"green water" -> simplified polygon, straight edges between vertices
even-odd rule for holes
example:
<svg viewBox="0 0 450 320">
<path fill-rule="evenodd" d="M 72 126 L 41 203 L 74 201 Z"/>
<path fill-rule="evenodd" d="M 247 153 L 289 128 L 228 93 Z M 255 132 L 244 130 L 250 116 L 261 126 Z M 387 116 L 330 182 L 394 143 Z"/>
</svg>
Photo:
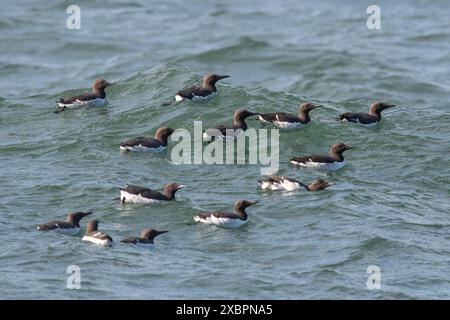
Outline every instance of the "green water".
<svg viewBox="0 0 450 320">
<path fill-rule="evenodd" d="M 255 298 L 259 299 L 360 298 L 450 298 L 449 173 L 450 26 L 448 1 L 380 1 L 382 30 L 367 30 L 366 1 L 283 1 L 275 4 L 256 1 L 228 1 L 222 4 L 203 1 L 77 1 L 81 9 L 81 30 L 66 29 L 66 1 L 43 4 L 39 1 L 6 1 L 0 13 L 0 235 L 0 298 L 54 299 L 142 298 Z M 284 111 L 294 112 L 301 101 L 319 102 L 323 107 L 311 112 L 312 122 L 303 130 L 280 133 L 280 174 L 309 182 L 320 177 L 336 184 L 325 192 L 262 193 L 255 187 L 261 171 L 258 165 L 173 165 L 170 155 L 173 144 L 162 154 L 120 154 L 118 146 L 123 140 L 140 135 L 152 135 L 161 125 L 192 130 L 194 120 L 202 120 L 206 127 L 230 121 L 234 110 L 243 108 L 256 112 Z M 109 249 L 83 243 L 80 237 L 36 232 L 35 225 L 54 219 L 64 219 L 69 211 L 93 210 L 101 228 L 116 240 L 139 233 L 145 226 L 170 231 L 156 239 L 155 250 L 142 250 L 118 244 Z M 346 153 L 347 167 L 332 175 L 296 169 L 286 164 L 289 157 L 312 153 L 325 153 L 334 142 L 344 142 L 358 147 Z M 102 77 L 119 83 L 107 89 L 109 104 L 106 108 L 76 110 L 53 114 L 57 98 L 87 91 L 94 79 Z M 230 210 L 237 199 L 261 200 L 259 204 L 249 208 L 249 224 L 233 231 L 193 223 L 193 215 L 199 211 Z M 186 185 L 174 201 L 155 205 L 119 204 L 118 187 L 131 183 L 159 189 L 169 181 Z M 168 104 L 178 89 L 201 82 L 201 75 L 212 72 L 232 75 L 218 85 L 220 95 L 206 104 Z M 365 111 L 375 99 L 397 104 L 398 108 L 386 111 L 380 126 L 372 129 L 336 122 L 335 117 L 343 111 Z M 82 277 L 80 290 L 66 290 L 67 266 L 79 265 Z M 369 290 L 366 285 L 369 265 L 381 267 L 381 290 Z M 257 121 L 248 121 L 251 128 L 262 127 Z"/>
</svg>

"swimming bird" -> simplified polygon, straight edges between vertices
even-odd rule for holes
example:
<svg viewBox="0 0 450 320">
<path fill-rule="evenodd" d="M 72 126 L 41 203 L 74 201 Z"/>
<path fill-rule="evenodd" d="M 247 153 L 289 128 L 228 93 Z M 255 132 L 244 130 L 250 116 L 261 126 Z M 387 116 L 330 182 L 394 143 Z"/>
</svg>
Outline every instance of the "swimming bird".
<svg viewBox="0 0 450 320">
<path fill-rule="evenodd" d="M 130 244 L 141 247 L 153 247 L 154 243 L 154 238 L 159 235 L 165 233 L 169 232 L 167 231 L 159 231 L 152 229 L 144 229 L 142 232 L 140 237 L 129 237 L 120 241 L 123 243 Z"/>
<path fill-rule="evenodd" d="M 320 106 L 308 102 L 306 102 L 299 105 L 298 115 L 283 112 L 273 113 L 260 114 L 258 118 L 261 122 L 267 122 L 271 123 L 280 128 L 285 129 L 289 129 L 302 128 L 311 121 L 309 116 L 309 112 L 319 107 Z"/>
<path fill-rule="evenodd" d="M 105 88 L 109 86 L 114 85 L 115 83 L 107 81 L 103 79 L 98 79 L 93 83 L 92 93 L 87 93 L 80 95 L 64 99 L 65 98 L 61 98 L 58 103 L 58 110 L 61 111 L 68 107 L 85 106 L 104 106 L 108 104 L 106 99 L 106 95 Z"/>
<path fill-rule="evenodd" d="M 258 203 L 258 201 L 254 201 L 240 200 L 241 201 L 236 201 L 234 207 L 235 213 L 228 213 L 220 212 L 216 211 L 204 214 L 198 214 L 194 216 L 194 221 L 207 224 L 212 224 L 217 225 L 222 227 L 233 228 L 238 227 L 248 222 L 248 216 L 245 210 L 248 207 Z"/>
<path fill-rule="evenodd" d="M 80 229 L 80 225 L 79 223 L 82 218 L 88 215 L 92 214 L 92 212 L 77 212 L 75 213 L 69 213 L 67 217 L 66 221 L 61 221 L 57 220 L 48 222 L 37 227 L 37 230 L 42 231 L 46 231 L 55 230 L 62 234 L 69 235 L 75 235 L 79 233 Z"/>
<path fill-rule="evenodd" d="M 176 93 L 175 99 L 178 103 L 186 99 L 194 101 L 204 101 L 214 97 L 217 93 L 216 83 L 220 80 L 231 76 L 226 75 L 208 74 L 210 75 L 205 75 L 203 79 L 203 83 L 202 87 L 194 86 L 186 89 L 180 90 Z"/>
<path fill-rule="evenodd" d="M 382 102 L 373 102 L 370 108 L 369 113 L 359 113 L 349 112 L 341 114 L 337 119 L 342 121 L 346 121 L 356 123 L 358 123 L 367 127 L 372 127 L 378 123 L 381 119 L 381 112 L 386 109 L 397 107 L 393 104 L 389 104 Z"/>
<path fill-rule="evenodd" d="M 332 183 L 330 183 L 322 179 L 317 180 L 308 185 L 305 184 L 297 180 L 290 178 L 274 175 L 270 175 L 267 179 L 258 181 L 258 184 L 263 191 L 268 189 L 273 190 L 280 190 L 291 191 L 296 190 L 302 188 L 306 189 L 308 191 L 317 191 L 326 189 L 326 188 L 335 185 Z"/>
<path fill-rule="evenodd" d="M 148 188 L 128 184 L 126 188 L 120 188 L 120 199 L 122 203 L 128 202 L 133 203 L 152 203 L 162 201 L 169 201 L 175 199 L 175 193 L 181 189 L 185 186 L 175 183 L 171 183 L 164 186 L 164 193 L 159 192 Z"/>
<path fill-rule="evenodd" d="M 88 222 L 86 232 L 82 239 L 82 241 L 86 241 L 99 245 L 103 246 L 107 246 L 112 245 L 113 241 L 113 240 L 110 236 L 105 233 L 98 231 L 98 227 L 99 221 L 97 220 L 92 220 Z"/>
<path fill-rule="evenodd" d="M 233 118 L 234 121 L 232 125 L 220 125 L 213 128 L 207 129 L 203 134 L 203 139 L 208 141 L 217 138 L 225 140 L 236 140 L 240 134 L 242 134 L 248 127 L 245 121 L 246 118 L 251 116 L 258 115 L 257 113 L 250 112 L 246 110 L 240 109 L 235 111 Z"/>
<path fill-rule="evenodd" d="M 137 137 L 126 141 L 120 144 L 120 151 L 143 152 L 161 152 L 167 148 L 168 143 L 168 139 L 172 134 L 175 130 L 175 129 L 164 127 L 160 127 L 157 131 L 154 138 L 150 137 Z"/>
<path fill-rule="evenodd" d="M 342 153 L 350 149 L 355 148 L 341 143 L 337 143 L 330 146 L 330 156 L 324 155 L 314 155 L 298 157 L 295 157 L 290 160 L 291 163 L 302 167 L 310 167 L 318 170 L 329 171 L 336 171 L 344 167 L 346 163 Z"/>
</svg>

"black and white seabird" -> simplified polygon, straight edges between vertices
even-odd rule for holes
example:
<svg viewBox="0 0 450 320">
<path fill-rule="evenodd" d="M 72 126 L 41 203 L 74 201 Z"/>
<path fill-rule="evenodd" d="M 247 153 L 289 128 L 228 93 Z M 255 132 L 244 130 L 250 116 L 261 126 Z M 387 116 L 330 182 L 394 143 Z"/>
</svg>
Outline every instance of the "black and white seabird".
<svg viewBox="0 0 450 320">
<path fill-rule="evenodd" d="M 78 212 L 74 213 L 69 213 L 65 221 L 61 221 L 57 220 L 48 222 L 37 227 L 37 230 L 42 231 L 46 231 L 55 230 L 63 234 L 68 235 L 77 235 L 80 230 L 80 225 L 79 223 L 82 218 L 88 215 L 92 214 L 92 212 Z"/>
<path fill-rule="evenodd" d="M 389 104 L 382 102 L 373 102 L 370 108 L 369 113 L 360 113 L 348 112 L 340 115 L 337 119 L 343 121 L 351 122 L 356 123 L 363 125 L 367 127 L 372 127 L 376 125 L 381 119 L 381 112 L 386 109 L 397 107 L 393 104 Z"/>
<path fill-rule="evenodd" d="M 99 221 L 97 220 L 92 220 L 90 221 L 89 221 L 86 228 L 86 232 L 82 239 L 82 241 L 86 241 L 99 245 L 103 246 L 107 246 L 112 245 L 113 241 L 113 239 L 108 235 L 100 231 L 98 231 L 98 227 Z"/>
<path fill-rule="evenodd" d="M 178 103 L 186 99 L 194 101 L 204 101 L 209 99 L 213 97 L 217 94 L 216 82 L 222 79 L 230 77 L 231 76 L 226 75 L 208 74 L 210 75 L 205 75 L 203 79 L 203 83 L 202 87 L 195 86 L 185 89 L 181 90 L 176 93 L 175 99 Z"/>
<path fill-rule="evenodd" d="M 126 141 L 120 144 L 120 151 L 145 152 L 161 152 L 167 148 L 168 140 L 170 136 L 175 130 L 175 129 L 164 127 L 160 127 L 157 131 L 154 138 L 150 137 L 137 137 Z"/>
<path fill-rule="evenodd" d="M 248 127 L 245 121 L 246 118 L 251 116 L 258 115 L 257 113 L 250 112 L 246 110 L 240 109 L 236 110 L 233 116 L 233 124 L 227 125 L 220 125 L 213 128 L 207 129 L 203 134 L 203 139 L 208 140 L 221 139 L 226 141 L 231 140 L 233 141 L 237 139 L 239 135 L 243 133 Z"/>
<path fill-rule="evenodd" d="M 290 160 L 291 163 L 302 167 L 308 167 L 313 168 L 318 170 L 329 171 L 336 171 L 344 167 L 346 163 L 342 153 L 355 147 L 348 146 L 342 143 L 338 143 L 331 145 L 330 154 L 329 156 L 325 155 L 313 155 L 307 156 L 295 157 Z"/>
<path fill-rule="evenodd" d="M 280 176 L 272 175 L 266 179 L 258 181 L 258 184 L 263 191 L 268 189 L 273 190 L 280 190 L 291 191 L 303 188 L 309 191 L 316 191 L 323 190 L 335 184 L 330 183 L 322 179 L 317 180 L 308 185 L 305 184 L 295 179 Z"/>
<path fill-rule="evenodd" d="M 141 247 L 153 247 L 154 243 L 154 238 L 159 235 L 162 234 L 169 232 L 167 231 L 159 231 L 152 229 L 144 229 L 142 232 L 140 237 L 129 237 L 120 241 L 123 243 L 130 244 Z"/>
<path fill-rule="evenodd" d="M 269 122 L 280 128 L 285 129 L 291 129 L 302 128 L 311 121 L 309 116 L 309 112 L 319 107 L 320 106 L 308 102 L 300 104 L 299 108 L 298 115 L 283 112 L 273 113 L 260 114 L 258 118 L 262 122 Z"/>
<path fill-rule="evenodd" d="M 175 199 L 175 193 L 181 189 L 185 186 L 175 183 L 171 183 L 164 186 L 164 193 L 159 192 L 148 188 L 128 184 L 126 188 L 120 188 L 120 199 L 122 203 L 128 202 L 133 203 L 152 203 L 162 201 L 169 201 Z"/>
<path fill-rule="evenodd" d="M 104 106 L 108 104 L 106 99 L 106 95 L 105 88 L 114 84 L 113 82 L 109 82 L 103 79 L 98 79 L 93 83 L 92 93 L 87 93 L 69 98 L 65 99 L 61 98 L 58 103 L 58 109 L 61 111 L 68 107 L 85 106 Z"/>
<path fill-rule="evenodd" d="M 254 201 L 240 200 L 241 201 L 236 201 L 234 207 L 235 213 L 228 213 L 220 212 L 216 211 L 204 214 L 198 214 L 194 216 L 194 221 L 202 223 L 209 224 L 217 225 L 222 227 L 233 228 L 239 227 L 244 224 L 248 222 L 248 216 L 245 210 L 248 207 L 258 203 L 258 201 Z"/>
</svg>

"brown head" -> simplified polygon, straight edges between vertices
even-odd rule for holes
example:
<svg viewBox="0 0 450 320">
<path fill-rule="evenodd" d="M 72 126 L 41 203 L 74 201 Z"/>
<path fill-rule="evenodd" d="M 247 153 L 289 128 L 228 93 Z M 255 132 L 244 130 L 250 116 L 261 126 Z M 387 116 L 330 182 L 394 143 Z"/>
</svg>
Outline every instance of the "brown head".
<svg viewBox="0 0 450 320">
<path fill-rule="evenodd" d="M 107 80 L 102 79 L 98 79 L 94 82 L 93 87 L 93 93 L 94 93 L 102 97 L 103 98 L 105 98 L 105 88 L 114 84 L 114 83 L 106 81 Z"/>
<path fill-rule="evenodd" d="M 209 75 L 205 75 L 203 79 L 203 87 L 206 88 L 213 89 L 211 90 L 216 91 L 215 83 L 219 81 L 219 80 L 230 77 L 231 76 L 226 75 L 208 74 Z"/>
<path fill-rule="evenodd" d="M 84 217 L 88 215 L 92 214 L 92 212 L 75 212 L 77 213 L 72 213 L 68 214 L 66 221 L 76 226 L 79 226 L 79 221 Z"/>
<path fill-rule="evenodd" d="M 299 116 L 303 121 L 308 122 L 310 121 L 309 112 L 321 106 L 309 102 L 305 102 L 299 105 Z"/>
<path fill-rule="evenodd" d="M 164 192 L 166 196 L 170 199 L 173 199 L 176 192 L 179 190 L 184 188 L 184 186 L 176 183 L 171 183 L 166 185 L 165 184 Z"/>
<path fill-rule="evenodd" d="M 88 222 L 86 226 L 86 234 L 88 234 L 90 233 L 98 230 L 98 226 L 99 222 L 98 220 L 92 220 Z"/>
<path fill-rule="evenodd" d="M 169 136 L 176 130 L 171 128 L 165 127 L 160 127 L 155 134 L 155 138 L 158 140 L 163 142 L 163 144 L 167 145 L 167 141 Z"/>
<path fill-rule="evenodd" d="M 246 215 L 245 210 L 246 208 L 256 204 L 260 201 L 256 201 L 238 200 L 240 201 L 236 201 L 234 206 L 236 214 L 237 213 L 242 213 Z"/>
<path fill-rule="evenodd" d="M 372 115 L 380 117 L 381 113 L 383 110 L 391 108 L 396 107 L 396 105 L 377 101 L 375 102 L 373 102 L 370 108 L 369 113 Z"/>
<path fill-rule="evenodd" d="M 243 109 L 239 109 L 237 110 L 236 110 L 233 116 L 235 126 L 236 125 L 238 125 L 248 117 L 258 115 L 258 113 L 254 113 Z"/>
<path fill-rule="evenodd" d="M 330 183 L 322 179 L 320 179 L 315 181 L 308 186 L 308 191 L 314 191 L 323 190 L 335 184 L 331 183 Z"/>
<path fill-rule="evenodd" d="M 342 153 L 346 151 L 347 150 L 355 148 L 355 147 L 350 146 L 343 143 L 337 143 L 331 145 L 330 152 L 331 156 L 335 158 L 335 159 L 339 161 L 343 161 L 344 157 L 343 159 Z"/>
<path fill-rule="evenodd" d="M 152 240 L 157 236 L 164 233 L 166 233 L 169 231 L 159 231 L 152 229 L 144 229 L 141 234 L 141 238 L 145 239 Z"/>
</svg>

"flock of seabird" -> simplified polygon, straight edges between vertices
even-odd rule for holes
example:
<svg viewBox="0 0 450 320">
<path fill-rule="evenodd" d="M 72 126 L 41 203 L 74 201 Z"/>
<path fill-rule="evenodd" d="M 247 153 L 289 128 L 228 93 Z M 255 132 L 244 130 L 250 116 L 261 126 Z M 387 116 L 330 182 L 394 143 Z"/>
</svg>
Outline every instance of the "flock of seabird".
<svg viewBox="0 0 450 320">
<path fill-rule="evenodd" d="M 299 105 L 298 114 L 292 114 L 283 112 L 269 113 L 257 113 L 240 109 L 235 111 L 233 117 L 233 125 L 219 125 L 204 131 L 203 138 L 209 141 L 220 139 L 224 141 L 234 141 L 247 129 L 246 118 L 254 116 L 263 123 L 268 123 L 282 129 L 301 129 L 311 121 L 309 113 L 320 106 L 313 103 L 306 102 Z M 323 171 L 336 171 L 344 167 L 346 163 L 342 153 L 354 147 L 341 143 L 331 145 L 329 155 L 309 155 L 290 158 L 290 163 L 296 166 L 311 168 Z M 177 183 L 170 183 L 164 186 L 165 191 L 161 192 L 144 187 L 129 184 L 124 188 L 120 188 L 120 202 L 125 203 L 150 203 L 174 200 L 176 192 L 185 187 Z M 193 220 L 197 222 L 231 228 L 238 227 L 248 222 L 247 208 L 258 203 L 258 201 L 239 200 L 235 202 L 233 213 L 216 211 L 196 214 Z M 167 148 L 169 138 L 176 129 L 165 127 L 160 127 L 154 137 L 136 137 L 123 142 L 119 147 L 122 152 L 161 152 Z M 101 79 L 94 82 L 92 93 L 87 93 L 69 98 L 59 100 L 57 112 L 62 112 L 68 108 L 84 106 L 107 106 L 105 89 L 115 83 Z M 272 175 L 257 182 L 261 190 L 274 190 L 291 191 L 301 189 L 308 191 L 315 191 L 324 190 L 334 184 L 320 179 L 309 184 L 305 184 L 295 179 Z M 196 101 L 205 101 L 217 95 L 216 84 L 219 80 L 230 77 L 226 75 L 209 74 L 205 76 L 201 87 L 195 86 L 178 91 L 175 96 L 175 102 L 181 102 L 185 100 Z M 396 106 L 381 102 L 373 102 L 368 113 L 360 113 L 348 112 L 340 115 L 337 119 L 341 121 L 353 122 L 368 127 L 372 127 L 380 122 L 382 111 Z M 52 221 L 38 226 L 37 230 L 44 231 L 54 230 L 67 235 L 77 235 L 80 231 L 80 220 L 84 217 L 92 214 L 92 212 L 77 212 L 68 214 L 66 221 Z M 92 220 L 87 223 L 85 234 L 81 240 L 104 246 L 110 245 L 114 242 L 110 236 L 98 230 L 99 220 Z M 139 237 L 129 237 L 121 240 L 122 243 L 145 247 L 151 247 L 154 243 L 154 237 L 169 231 L 159 231 L 152 229 L 144 229 Z"/>
</svg>

